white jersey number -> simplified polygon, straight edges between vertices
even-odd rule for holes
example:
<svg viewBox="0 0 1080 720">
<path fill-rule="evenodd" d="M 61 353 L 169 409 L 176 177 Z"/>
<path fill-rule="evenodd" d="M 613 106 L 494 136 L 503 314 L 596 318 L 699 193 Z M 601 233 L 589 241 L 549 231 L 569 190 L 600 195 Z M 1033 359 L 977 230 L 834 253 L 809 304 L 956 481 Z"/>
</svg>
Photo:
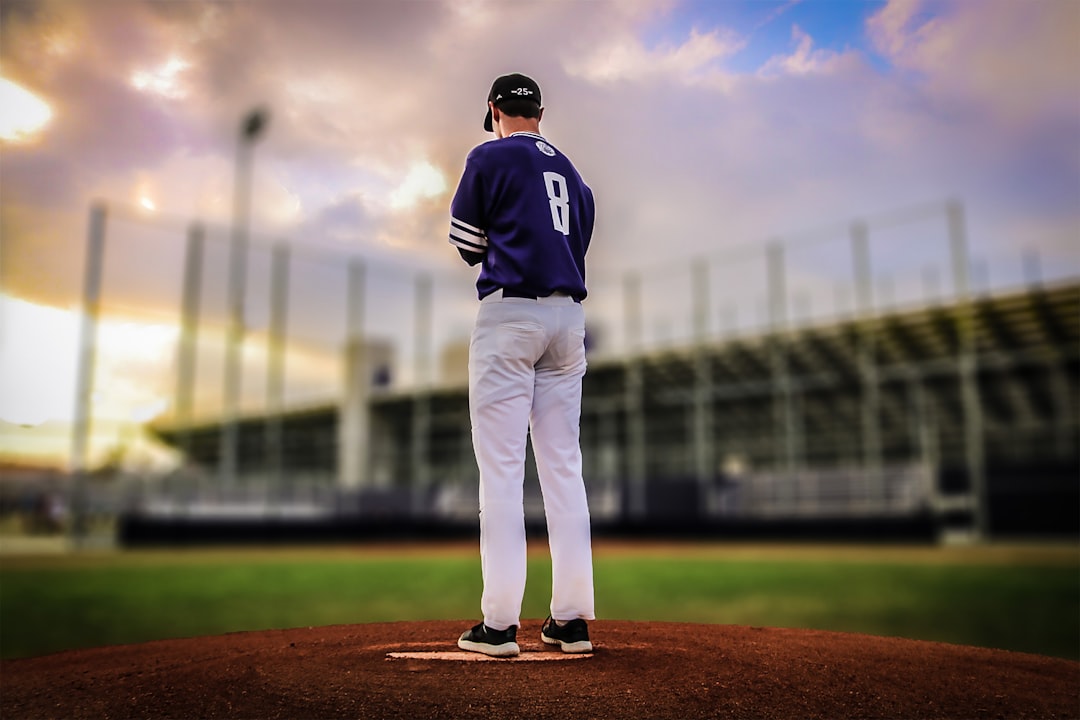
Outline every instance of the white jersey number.
<svg viewBox="0 0 1080 720">
<path fill-rule="evenodd" d="M 561 174 L 549 171 L 543 173 L 544 180 L 546 186 L 554 229 L 564 235 L 569 235 L 569 202 L 566 179 Z"/>
</svg>

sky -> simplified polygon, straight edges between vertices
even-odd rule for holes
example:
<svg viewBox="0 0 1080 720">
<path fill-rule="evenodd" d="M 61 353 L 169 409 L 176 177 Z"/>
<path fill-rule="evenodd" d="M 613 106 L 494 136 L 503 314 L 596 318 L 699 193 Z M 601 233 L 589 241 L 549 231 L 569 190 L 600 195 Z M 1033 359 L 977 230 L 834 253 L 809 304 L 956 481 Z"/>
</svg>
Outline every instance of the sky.
<svg viewBox="0 0 1080 720">
<path fill-rule="evenodd" d="M 540 82 L 546 110 L 540 131 L 575 161 L 597 198 L 597 228 L 588 263 L 596 311 L 616 301 L 603 290 L 629 271 L 643 272 L 764 245 L 768 240 L 905 208 L 963 203 L 970 245 L 993 277 L 1036 252 L 1044 274 L 1080 272 L 1080 4 L 1069 0 L 446 0 L 233 0 L 228 2 L 101 0 L 0 0 L 0 402 L 0 421 L 34 427 L 71 419 L 76 332 L 89 206 L 103 200 L 120 224 L 179 235 L 193 219 L 221 228 L 230 224 L 239 119 L 255 106 L 268 109 L 270 123 L 255 145 L 250 228 L 254 238 L 282 240 L 292 248 L 433 273 L 469 285 L 474 277 L 446 241 L 449 202 L 469 148 L 491 138 L 481 128 L 487 91 L 496 75 L 522 71 Z M 180 240 L 171 252 L 124 252 L 106 272 L 136 274 L 105 314 L 99 371 L 117 380 L 99 400 L 116 418 L 144 418 L 168 402 L 167 382 L 150 376 L 173 354 L 178 330 L 159 289 L 177 285 Z M 941 231 L 915 230 L 875 250 L 875 261 L 886 270 L 904 263 L 917 236 L 940 246 Z M 10 428 L 0 454 L 17 455 L 29 437 Z M 291 373 L 326 373 L 320 360 L 297 358 Z M 469 320 L 438 321 L 460 336 Z M 813 257 L 790 270 L 809 274 Z M 469 308 L 465 291 L 452 307 Z"/>
</svg>

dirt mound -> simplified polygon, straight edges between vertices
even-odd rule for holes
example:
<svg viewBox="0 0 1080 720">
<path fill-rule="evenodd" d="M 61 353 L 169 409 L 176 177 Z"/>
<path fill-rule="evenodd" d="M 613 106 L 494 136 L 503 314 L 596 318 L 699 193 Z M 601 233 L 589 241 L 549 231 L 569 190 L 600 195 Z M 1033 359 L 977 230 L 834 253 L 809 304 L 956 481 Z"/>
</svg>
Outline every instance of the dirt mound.
<svg viewBox="0 0 1080 720">
<path fill-rule="evenodd" d="M 0 663 L 0 716 L 7 718 L 442 718 L 728 718 L 1080 718 L 1080 662 L 963 646 L 841 633 L 732 626 L 602 621 L 592 623 L 593 656 L 555 662 L 562 655 L 539 642 L 540 620 L 526 621 L 518 634 L 524 660 L 552 659 L 548 661 L 467 661 L 456 653 L 455 638 L 472 623 L 466 620 L 336 626 L 234 634 L 75 651 Z"/>
</svg>

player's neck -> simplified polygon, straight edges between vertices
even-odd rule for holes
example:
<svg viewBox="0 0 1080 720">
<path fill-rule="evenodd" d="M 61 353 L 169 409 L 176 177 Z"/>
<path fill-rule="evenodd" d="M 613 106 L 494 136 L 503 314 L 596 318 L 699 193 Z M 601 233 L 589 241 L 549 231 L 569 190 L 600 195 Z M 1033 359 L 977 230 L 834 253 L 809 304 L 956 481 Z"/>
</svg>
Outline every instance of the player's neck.
<svg viewBox="0 0 1080 720">
<path fill-rule="evenodd" d="M 539 120 L 535 118 L 514 117 L 503 115 L 500 122 L 500 127 L 504 138 L 518 132 L 527 132 L 536 134 L 540 134 L 539 127 Z"/>
</svg>

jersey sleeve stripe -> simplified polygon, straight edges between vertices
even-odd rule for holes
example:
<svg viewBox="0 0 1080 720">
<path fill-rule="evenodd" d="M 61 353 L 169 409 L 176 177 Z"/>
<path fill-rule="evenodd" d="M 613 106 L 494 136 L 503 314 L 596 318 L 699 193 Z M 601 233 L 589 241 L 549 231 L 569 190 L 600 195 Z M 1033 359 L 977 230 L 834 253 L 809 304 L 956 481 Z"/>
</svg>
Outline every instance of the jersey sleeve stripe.
<svg viewBox="0 0 1080 720">
<path fill-rule="evenodd" d="M 465 222 L 455 217 L 451 217 L 451 225 L 457 227 L 474 235 L 481 236 L 485 236 L 486 232 L 482 229 Z"/>
<path fill-rule="evenodd" d="M 486 244 L 479 244 L 458 238 L 451 234 L 449 239 L 450 243 L 460 248 L 477 253 L 485 253 L 487 249 Z"/>
<path fill-rule="evenodd" d="M 487 247 L 487 241 L 486 234 L 480 229 L 452 218 L 451 222 L 449 236 L 451 243 L 459 247 L 476 252 L 484 252 Z"/>
</svg>

